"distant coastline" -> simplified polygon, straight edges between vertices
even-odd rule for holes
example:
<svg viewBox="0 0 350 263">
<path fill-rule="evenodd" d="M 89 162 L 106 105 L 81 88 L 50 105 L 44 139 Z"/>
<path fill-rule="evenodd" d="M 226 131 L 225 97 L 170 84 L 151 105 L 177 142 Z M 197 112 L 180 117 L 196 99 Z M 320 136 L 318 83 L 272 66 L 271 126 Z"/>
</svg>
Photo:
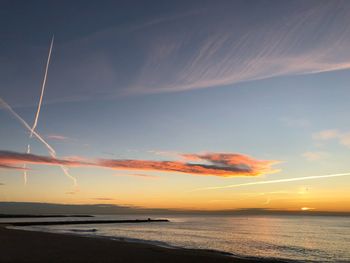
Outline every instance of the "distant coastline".
<svg viewBox="0 0 350 263">
<path fill-rule="evenodd" d="M 3 219 L 9 218 L 13 219 L 20 218 L 79 218 L 84 217 L 82 218 L 89 217 L 95 217 L 92 215 L 55 215 L 49 214 L 51 215 L 46 215 L 26 214 L 0 214 L 0 218 L 5 218 Z"/>
<path fill-rule="evenodd" d="M 237 215 L 285 215 L 330 216 L 350 216 L 350 211 L 325 211 L 311 210 L 307 211 L 297 210 L 283 210 L 259 208 L 231 209 L 233 210 L 196 210 L 174 209 L 146 208 L 139 207 L 123 206 L 112 204 L 66 204 L 50 203 L 28 202 L 0 202 L 0 210 L 4 214 L 16 216 L 28 215 L 41 217 L 43 215 L 48 215 L 54 217 L 64 217 L 72 215 L 75 217 L 89 217 L 89 215 L 113 215 L 111 214 L 120 215 L 155 215 L 159 216 L 166 215 L 217 215 L 221 216 L 226 215 L 232 216 Z"/>
<path fill-rule="evenodd" d="M 9 225 L 16 226 L 38 226 L 43 225 L 47 226 L 54 225 L 74 225 L 95 224 L 116 224 L 133 223 L 137 224 L 138 223 L 142 223 L 163 222 L 169 222 L 169 220 L 167 219 L 155 219 L 147 218 L 149 219 L 144 219 L 124 220 L 89 220 L 81 221 L 83 220 L 65 221 L 49 221 L 29 222 L 20 222 L 8 223 Z"/>
</svg>

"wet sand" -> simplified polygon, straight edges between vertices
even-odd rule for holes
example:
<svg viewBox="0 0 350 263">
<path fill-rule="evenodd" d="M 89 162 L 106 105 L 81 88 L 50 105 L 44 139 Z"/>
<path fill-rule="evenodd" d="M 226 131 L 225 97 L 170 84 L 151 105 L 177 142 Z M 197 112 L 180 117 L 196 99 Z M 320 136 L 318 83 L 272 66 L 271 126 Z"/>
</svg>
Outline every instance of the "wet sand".
<svg viewBox="0 0 350 263">
<path fill-rule="evenodd" d="M 150 262 L 155 263 L 159 262 L 176 263 L 195 263 L 218 262 L 216 263 L 233 262 L 273 262 L 259 260 L 235 258 L 229 255 L 204 250 L 186 249 L 177 249 L 165 248 L 147 244 L 126 242 L 111 240 L 103 238 L 86 237 L 64 234 L 59 234 L 9 229 L 4 226 L 0 226 L 0 262 L 4 263 L 7 262 L 61 262 L 82 262 L 101 263 L 108 262 L 123 263 Z"/>
</svg>

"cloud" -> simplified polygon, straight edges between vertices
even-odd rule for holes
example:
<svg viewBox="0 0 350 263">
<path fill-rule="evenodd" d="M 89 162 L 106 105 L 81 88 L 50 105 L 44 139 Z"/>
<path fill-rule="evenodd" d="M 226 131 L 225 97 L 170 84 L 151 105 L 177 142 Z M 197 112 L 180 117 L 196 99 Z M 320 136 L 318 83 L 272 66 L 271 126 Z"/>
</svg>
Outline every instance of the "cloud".
<svg viewBox="0 0 350 263">
<path fill-rule="evenodd" d="M 66 159 L 60 159 L 52 157 L 46 156 L 42 156 L 33 154 L 21 153 L 10 151 L 0 151 L 0 165 L 4 168 L 9 167 L 7 168 L 16 169 L 24 169 L 21 167 L 17 167 L 17 165 L 27 163 L 33 164 L 52 165 L 56 165 L 77 166 L 88 165 L 88 163 L 80 159 L 75 161 L 76 160 L 70 159 L 72 160 Z"/>
<path fill-rule="evenodd" d="M 334 139 L 338 141 L 338 143 L 345 146 L 350 148 L 350 132 L 343 132 L 335 129 L 331 129 L 329 130 L 324 130 L 313 134 L 312 137 L 315 140 L 321 141 L 325 141 Z"/>
<path fill-rule="evenodd" d="M 272 198 L 268 197 L 265 202 L 261 203 L 264 205 L 269 205 L 271 203 L 271 199 Z"/>
<path fill-rule="evenodd" d="M 332 139 L 339 138 L 340 134 L 341 133 L 337 130 L 335 129 L 331 129 L 329 130 L 324 130 L 313 134 L 312 137 L 313 139 L 318 140 L 328 140 Z"/>
<path fill-rule="evenodd" d="M 203 165 L 204 167 L 213 168 L 215 167 L 219 169 L 225 170 L 230 172 L 245 173 L 252 175 L 258 175 L 266 173 L 273 173 L 278 171 L 271 168 L 272 165 L 279 163 L 278 161 L 257 160 L 245 155 L 240 154 L 224 153 L 208 153 L 206 154 L 182 154 L 183 157 L 189 160 L 198 161 L 205 161 L 210 163 L 210 165 Z"/>
<path fill-rule="evenodd" d="M 199 175 L 210 175 L 223 177 L 244 176 L 256 176 L 268 173 L 272 173 L 277 172 L 270 167 L 278 162 L 274 161 L 269 161 L 257 160 L 247 156 L 239 154 L 219 153 L 209 153 L 204 155 L 198 154 L 183 154 L 182 156 L 186 158 L 190 161 L 199 161 L 203 163 L 199 163 L 172 161 L 157 161 L 135 160 L 108 160 L 104 159 L 98 161 L 98 164 L 103 167 L 107 167 L 119 170 L 135 170 L 152 171 L 175 172 Z"/>
<path fill-rule="evenodd" d="M 294 128 L 306 128 L 310 126 L 311 124 L 309 120 L 301 118 L 282 118 L 280 119 L 286 126 Z"/>
<path fill-rule="evenodd" d="M 248 6 L 231 3 L 225 3 L 219 7 L 209 5 L 205 12 L 173 22 L 161 23 L 142 32 L 138 32 L 145 41 L 145 59 L 142 64 L 139 76 L 130 88 L 136 93 L 149 93 L 172 92 L 228 85 L 246 81 L 262 79 L 278 76 L 300 74 L 308 74 L 350 68 L 350 56 L 342 57 L 350 42 L 349 24 L 342 24 L 346 21 L 350 23 L 348 3 L 343 1 L 325 2 L 306 2 L 301 1 L 291 5 L 283 6 L 275 1 L 264 6 L 256 5 L 257 10 L 261 13 L 254 16 L 243 16 Z M 274 13 L 268 18 L 260 16 L 269 12 Z M 151 39 L 146 34 L 152 35 Z M 326 36 L 324 31 L 328 32 Z"/>
<path fill-rule="evenodd" d="M 101 197 L 97 198 L 91 198 L 92 200 L 105 201 L 111 201 L 116 199 L 112 198 L 108 198 Z"/>
<path fill-rule="evenodd" d="M 5 164 L 0 162 L 0 170 L 1 168 L 5 169 L 9 169 L 22 170 L 26 170 L 26 168 L 16 166 L 12 165 Z"/>
<path fill-rule="evenodd" d="M 326 2 L 313 3 L 298 2 L 285 8 L 276 3 L 264 7 L 257 5 L 262 13 L 267 12 L 273 12 L 272 7 L 280 11 L 268 19 L 262 19 L 260 15 L 244 17 L 242 11 L 248 6 L 226 3 L 219 7 L 208 6 L 207 11 L 172 23 L 162 23 L 155 27 L 151 27 L 148 32 L 139 32 L 145 40 L 145 55 L 146 59 L 142 62 L 140 74 L 131 88 L 135 93 L 153 93 L 182 91 L 233 84 L 245 81 L 262 79 L 272 77 L 286 75 L 315 73 L 350 68 L 350 56 L 342 57 L 340 50 L 346 51 L 350 42 L 349 26 L 340 22 L 349 21 L 350 11 L 339 12 L 339 8 L 348 4 L 344 2 L 336 2 L 331 4 Z M 319 32 L 318 28 L 322 28 L 329 33 Z M 145 35 L 150 34 L 155 37 L 150 38 Z M 219 14 L 221 19 L 215 19 Z M 336 52 L 333 48 L 340 48 Z"/>
<path fill-rule="evenodd" d="M 288 75 L 309 74 L 350 68 L 350 2 L 338 0 L 326 1 L 273 1 L 248 3 L 244 1 L 224 1 L 218 5 L 213 1 L 203 2 L 198 12 L 198 5 L 178 4 L 173 12 L 161 16 L 150 14 L 135 21 L 123 21 L 122 26 L 109 25 L 99 31 L 75 40 L 58 43 L 55 48 L 61 54 L 55 58 L 55 72 L 51 73 L 50 92 L 47 96 L 47 102 L 69 101 L 111 98 L 126 95 L 186 91 L 195 89 L 212 88 L 248 81 Z M 35 49 L 28 45 L 24 45 L 21 60 L 5 64 L 0 68 L 9 79 L 14 78 L 20 68 L 29 66 L 39 54 L 40 48 Z M 26 83 L 22 81 L 7 85 L 4 96 L 17 105 L 28 104 L 28 97 L 33 100 L 29 91 L 25 91 L 21 88 L 32 78 L 33 72 L 23 70 Z M 18 51 L 4 55 L 3 61 L 10 61 Z M 123 9 L 119 12 L 136 11 Z M 139 8 L 132 5 L 132 9 Z"/>
<path fill-rule="evenodd" d="M 303 195 L 308 194 L 310 191 L 310 187 L 304 186 L 302 188 L 301 186 L 297 192 L 298 194 Z"/>
<path fill-rule="evenodd" d="M 53 135 L 48 135 L 47 138 L 50 139 L 62 141 L 66 141 L 70 139 L 69 138 L 61 135 L 51 134 Z"/>
<path fill-rule="evenodd" d="M 323 159 L 328 157 L 329 155 L 329 154 L 325 152 L 318 151 L 316 152 L 306 152 L 302 154 L 303 157 L 309 161 L 315 161 Z"/>
<path fill-rule="evenodd" d="M 12 166 L 26 163 L 46 165 L 61 165 L 77 167 L 78 166 L 91 166 L 104 168 L 108 168 L 116 170 L 133 170 L 144 171 L 167 172 L 172 172 L 199 175 L 224 177 L 245 176 L 258 176 L 264 174 L 278 172 L 271 167 L 279 162 L 270 160 L 258 160 L 248 156 L 240 154 L 226 153 L 189 154 L 181 155 L 188 160 L 188 162 L 172 161 L 129 160 L 121 159 L 108 159 L 88 160 L 81 158 L 60 159 L 51 157 L 20 153 L 8 151 L 0 151 L 0 164 L 6 166 Z"/>
<path fill-rule="evenodd" d="M 349 132 L 347 133 L 343 133 L 340 137 L 340 142 L 341 144 L 350 148 L 350 134 Z"/>
<path fill-rule="evenodd" d="M 168 151 L 154 150 L 149 150 L 146 152 L 151 153 L 155 155 L 168 157 L 177 158 L 181 157 L 181 154 L 177 152 L 172 151 Z"/>
<path fill-rule="evenodd" d="M 128 176 L 139 177 L 147 179 L 159 179 L 160 177 L 155 175 L 141 174 L 114 174 L 114 176 Z"/>
</svg>

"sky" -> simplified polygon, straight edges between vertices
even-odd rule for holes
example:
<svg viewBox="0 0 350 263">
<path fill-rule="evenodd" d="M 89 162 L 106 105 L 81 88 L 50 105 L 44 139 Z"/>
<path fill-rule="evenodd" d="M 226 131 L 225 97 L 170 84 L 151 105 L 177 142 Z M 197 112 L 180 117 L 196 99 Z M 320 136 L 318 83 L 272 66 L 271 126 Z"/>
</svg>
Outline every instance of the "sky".
<svg viewBox="0 0 350 263">
<path fill-rule="evenodd" d="M 0 0 L 0 202 L 34 202 L 76 204 L 112 204 L 132 207 L 193 210 L 260 209 L 319 211 L 350 211 L 350 166 L 348 160 L 350 149 L 350 104 L 350 1 L 248 1 L 38 1 Z"/>
</svg>

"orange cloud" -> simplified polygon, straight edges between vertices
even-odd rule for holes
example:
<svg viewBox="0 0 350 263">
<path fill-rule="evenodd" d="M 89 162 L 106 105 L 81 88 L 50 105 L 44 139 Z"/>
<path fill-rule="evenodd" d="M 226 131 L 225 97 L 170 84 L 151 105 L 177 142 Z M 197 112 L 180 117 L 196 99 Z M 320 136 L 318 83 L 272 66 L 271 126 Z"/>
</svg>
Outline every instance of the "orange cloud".
<svg viewBox="0 0 350 263">
<path fill-rule="evenodd" d="M 226 153 L 189 154 L 181 155 L 189 162 L 173 161 L 161 161 L 139 160 L 102 159 L 98 160 L 86 160 L 81 158 L 61 159 L 31 154 L 26 154 L 7 151 L 0 151 L 0 166 L 11 166 L 11 168 L 17 168 L 16 165 L 27 163 L 47 165 L 83 166 L 93 166 L 113 169 L 118 170 L 135 170 L 144 171 L 167 172 L 174 172 L 199 175 L 227 177 L 240 176 L 258 176 L 262 174 L 277 172 L 271 167 L 278 161 L 264 160 L 257 160 L 245 155 Z"/>
</svg>

